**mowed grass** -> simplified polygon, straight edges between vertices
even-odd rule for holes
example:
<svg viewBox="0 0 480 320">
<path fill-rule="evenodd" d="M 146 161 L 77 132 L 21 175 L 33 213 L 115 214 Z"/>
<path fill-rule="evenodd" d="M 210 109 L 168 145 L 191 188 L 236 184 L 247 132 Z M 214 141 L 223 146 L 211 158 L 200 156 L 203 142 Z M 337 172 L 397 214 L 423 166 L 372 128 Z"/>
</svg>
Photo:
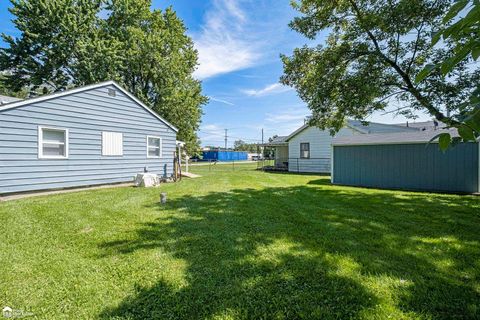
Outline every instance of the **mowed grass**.
<svg viewBox="0 0 480 320">
<path fill-rule="evenodd" d="M 0 305 L 33 313 L 32 319 L 307 319 L 476 319 L 480 318 L 480 197 L 390 191 L 332 186 L 327 176 L 278 174 L 255 171 L 253 166 L 236 166 L 234 172 L 230 165 L 222 167 L 195 167 L 192 171 L 202 174 L 202 178 L 164 185 L 157 189 L 113 188 L 19 200 L 0 204 Z M 168 193 L 168 203 L 164 206 L 158 204 L 160 190 Z"/>
</svg>

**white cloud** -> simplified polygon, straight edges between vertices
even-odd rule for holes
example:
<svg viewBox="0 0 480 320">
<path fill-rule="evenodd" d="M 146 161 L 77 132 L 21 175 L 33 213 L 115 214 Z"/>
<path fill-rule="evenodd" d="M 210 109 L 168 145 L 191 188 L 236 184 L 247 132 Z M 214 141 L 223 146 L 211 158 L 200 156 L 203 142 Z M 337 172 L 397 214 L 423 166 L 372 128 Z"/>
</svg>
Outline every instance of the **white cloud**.
<svg viewBox="0 0 480 320">
<path fill-rule="evenodd" d="M 295 113 L 297 114 L 290 113 L 284 112 L 286 113 L 274 114 L 267 114 L 267 116 L 265 120 L 268 122 L 275 123 L 296 122 L 303 121 L 306 117 L 307 115 L 303 113 Z"/>
<path fill-rule="evenodd" d="M 254 90 L 256 89 L 243 90 L 242 92 L 250 96 L 262 96 L 281 93 L 293 90 L 291 87 L 288 87 L 283 85 L 279 83 L 275 83 L 267 86 L 261 89 Z"/>
<path fill-rule="evenodd" d="M 208 144 L 219 144 L 223 141 L 224 135 L 224 129 L 219 126 L 220 125 L 212 124 L 205 124 L 207 125 L 202 125 L 199 131 L 199 135 L 200 139 L 205 146 L 206 142 Z"/>
<path fill-rule="evenodd" d="M 221 103 L 232 106 L 234 106 L 234 104 L 226 100 L 213 97 L 214 96 L 209 96 L 208 98 L 212 101 L 218 102 Z"/>
<path fill-rule="evenodd" d="M 200 129 L 201 132 L 212 132 L 216 133 L 219 132 L 223 132 L 223 129 L 219 126 L 215 124 L 205 124 L 207 125 L 202 125 Z"/>
<path fill-rule="evenodd" d="M 249 37 L 252 32 L 247 31 L 249 23 L 245 12 L 241 9 L 238 0 L 215 0 L 212 9 L 207 12 L 204 18 L 205 23 L 200 33 L 193 36 L 195 47 L 199 53 L 199 66 L 194 75 L 199 79 L 205 79 L 213 76 L 238 70 L 252 66 L 259 59 L 261 51 L 256 40 Z"/>
</svg>

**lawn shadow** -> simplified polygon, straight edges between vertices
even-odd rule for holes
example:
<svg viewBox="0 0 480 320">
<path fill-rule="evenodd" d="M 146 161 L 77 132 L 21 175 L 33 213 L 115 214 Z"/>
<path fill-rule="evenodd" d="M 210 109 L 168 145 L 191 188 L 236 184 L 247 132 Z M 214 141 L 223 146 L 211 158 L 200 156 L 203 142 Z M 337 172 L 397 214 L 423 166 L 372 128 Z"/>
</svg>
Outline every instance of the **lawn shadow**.
<svg viewBox="0 0 480 320">
<path fill-rule="evenodd" d="M 434 318 L 475 318 L 479 316 L 480 296 L 478 289 L 480 256 L 478 226 L 480 221 L 478 200 L 470 197 L 427 196 L 423 194 L 403 194 L 388 192 L 369 193 L 332 187 L 328 189 L 318 187 L 318 179 L 309 186 L 258 189 L 242 189 L 171 199 L 165 207 L 150 205 L 162 214 L 156 221 L 143 225 L 129 239 L 104 243 L 100 246 L 106 254 L 130 254 L 136 251 L 161 249 L 186 262 L 186 285 L 177 289 L 165 281 L 160 281 L 153 286 L 136 288 L 136 294 L 127 298 L 117 307 L 104 310 L 101 318 L 145 319 L 149 318 L 204 319 L 222 315 L 237 318 L 294 319 L 298 318 L 339 319 L 360 317 L 367 312 L 373 312 L 378 304 L 388 301 L 401 312 Z M 367 283 L 384 277 L 393 297 L 385 296 Z"/>
</svg>

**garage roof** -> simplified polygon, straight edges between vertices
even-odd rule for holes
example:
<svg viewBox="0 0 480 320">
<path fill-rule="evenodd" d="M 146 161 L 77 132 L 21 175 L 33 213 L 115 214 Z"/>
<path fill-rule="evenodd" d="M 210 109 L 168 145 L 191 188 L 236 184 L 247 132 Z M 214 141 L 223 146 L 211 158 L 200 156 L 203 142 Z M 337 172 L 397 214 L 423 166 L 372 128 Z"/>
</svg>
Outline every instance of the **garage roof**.
<svg viewBox="0 0 480 320">
<path fill-rule="evenodd" d="M 403 144 L 422 143 L 426 143 L 441 133 L 449 133 L 453 136 L 458 136 L 458 133 L 456 129 L 440 129 L 436 130 L 417 131 L 407 132 L 386 133 L 378 134 L 363 134 L 339 137 L 333 139 L 332 145 L 338 146 L 343 145 L 369 145 L 392 144 Z M 436 138 L 434 142 L 439 142 Z"/>
</svg>

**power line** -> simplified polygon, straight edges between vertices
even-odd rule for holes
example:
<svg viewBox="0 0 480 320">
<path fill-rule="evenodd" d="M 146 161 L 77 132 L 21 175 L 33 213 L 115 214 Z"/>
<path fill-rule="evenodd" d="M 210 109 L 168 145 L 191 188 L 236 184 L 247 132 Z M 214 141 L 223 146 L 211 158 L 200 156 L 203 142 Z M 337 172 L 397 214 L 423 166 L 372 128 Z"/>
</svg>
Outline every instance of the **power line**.
<svg viewBox="0 0 480 320">
<path fill-rule="evenodd" d="M 260 142 L 263 140 L 251 138 L 240 137 L 238 136 L 233 136 L 227 135 L 228 138 L 238 139 L 248 141 L 246 140 L 251 141 Z M 202 131 L 202 133 L 205 133 L 214 136 L 218 137 L 222 137 L 225 138 L 225 134 L 222 134 L 218 132 L 212 132 Z M 225 129 L 223 130 L 227 130 L 229 129 Z"/>
<path fill-rule="evenodd" d="M 216 137 L 222 137 L 225 139 L 222 141 L 224 144 L 224 148 L 228 150 L 228 139 L 230 138 L 245 141 L 246 143 L 255 144 L 259 144 L 261 141 L 262 145 L 264 141 L 264 131 L 262 127 L 261 139 L 248 138 L 236 136 L 232 136 L 228 135 L 228 130 L 232 130 L 237 128 L 226 128 L 222 130 L 224 130 L 224 134 L 220 133 L 220 131 L 212 131 L 200 129 L 198 130 L 202 133 Z M 220 143 L 220 140 L 212 140 L 207 138 L 209 137 L 206 137 L 205 142 L 212 143 Z M 201 136 L 200 139 L 202 139 Z"/>
</svg>

